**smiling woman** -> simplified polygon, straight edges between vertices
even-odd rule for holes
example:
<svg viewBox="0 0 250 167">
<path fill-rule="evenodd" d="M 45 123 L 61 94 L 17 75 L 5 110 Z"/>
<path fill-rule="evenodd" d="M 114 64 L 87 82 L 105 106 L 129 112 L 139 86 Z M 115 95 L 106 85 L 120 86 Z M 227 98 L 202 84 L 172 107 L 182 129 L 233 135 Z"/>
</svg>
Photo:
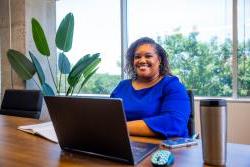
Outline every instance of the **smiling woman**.
<svg viewBox="0 0 250 167">
<path fill-rule="evenodd" d="M 132 43 L 127 52 L 126 57 L 127 61 L 126 70 L 131 79 L 121 81 L 112 93 L 110 97 L 122 98 L 126 115 L 128 122 L 128 128 L 131 135 L 148 136 L 179 137 L 188 137 L 187 123 L 190 113 L 190 106 L 189 99 L 184 86 L 180 83 L 179 79 L 171 74 L 167 57 L 167 55 L 163 48 L 153 40 L 147 37 L 143 37 Z"/>
</svg>

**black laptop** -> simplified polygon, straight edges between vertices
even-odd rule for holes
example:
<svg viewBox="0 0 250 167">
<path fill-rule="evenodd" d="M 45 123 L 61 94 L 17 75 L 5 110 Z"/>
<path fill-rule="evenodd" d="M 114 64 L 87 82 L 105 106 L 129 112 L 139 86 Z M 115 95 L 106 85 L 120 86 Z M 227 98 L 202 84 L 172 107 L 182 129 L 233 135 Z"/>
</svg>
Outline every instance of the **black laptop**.
<svg viewBox="0 0 250 167">
<path fill-rule="evenodd" d="M 130 164 L 137 164 L 152 152 L 158 148 L 158 146 L 153 144 L 134 142 L 130 141 L 126 124 L 126 119 L 123 110 L 123 104 L 121 99 L 88 97 L 76 97 L 54 96 L 46 96 L 45 99 L 51 119 L 52 121 L 58 138 L 59 144 L 62 150 L 82 152 L 126 162 Z"/>
</svg>

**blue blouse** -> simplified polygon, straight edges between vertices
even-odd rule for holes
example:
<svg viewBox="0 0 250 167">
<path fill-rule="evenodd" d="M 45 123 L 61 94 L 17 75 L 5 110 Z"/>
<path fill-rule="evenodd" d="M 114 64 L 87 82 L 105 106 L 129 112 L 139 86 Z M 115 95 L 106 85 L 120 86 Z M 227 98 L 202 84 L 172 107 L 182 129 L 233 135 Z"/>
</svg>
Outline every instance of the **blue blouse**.
<svg viewBox="0 0 250 167">
<path fill-rule="evenodd" d="M 139 89 L 141 90 L 135 90 L 132 85 L 132 80 L 125 80 L 121 81 L 111 94 L 111 98 L 120 98 L 123 100 L 123 104 L 126 116 L 128 121 L 137 120 L 143 120 L 151 130 L 167 138 L 170 137 L 188 137 L 188 132 L 187 125 L 190 113 L 190 104 L 186 89 L 180 82 L 176 76 L 166 76 L 155 85 L 149 88 Z"/>
</svg>

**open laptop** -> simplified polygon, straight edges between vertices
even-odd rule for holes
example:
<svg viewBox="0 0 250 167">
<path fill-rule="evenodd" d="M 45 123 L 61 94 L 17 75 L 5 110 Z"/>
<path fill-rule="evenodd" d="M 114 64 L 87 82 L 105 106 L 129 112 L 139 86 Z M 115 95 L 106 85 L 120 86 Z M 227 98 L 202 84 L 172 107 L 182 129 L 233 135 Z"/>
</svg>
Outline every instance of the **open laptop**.
<svg viewBox="0 0 250 167">
<path fill-rule="evenodd" d="M 123 109 L 123 104 L 121 99 L 88 97 L 76 97 L 54 96 L 45 96 L 45 99 L 51 119 L 55 129 L 58 138 L 59 144 L 62 150 L 82 152 L 126 162 L 130 164 L 137 164 L 152 152 L 158 148 L 158 146 L 153 144 L 133 142 L 130 141 L 126 124 L 126 120 Z"/>
</svg>

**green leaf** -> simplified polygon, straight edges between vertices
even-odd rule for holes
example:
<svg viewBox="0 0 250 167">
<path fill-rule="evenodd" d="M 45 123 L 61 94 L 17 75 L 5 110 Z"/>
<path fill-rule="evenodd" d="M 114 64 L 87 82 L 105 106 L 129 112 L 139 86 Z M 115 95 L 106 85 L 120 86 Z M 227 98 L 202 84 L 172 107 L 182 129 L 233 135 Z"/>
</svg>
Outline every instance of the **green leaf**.
<svg viewBox="0 0 250 167">
<path fill-rule="evenodd" d="M 29 51 L 29 54 L 36 70 L 39 80 L 42 86 L 43 83 L 45 83 L 45 76 L 42 68 L 40 64 L 36 58 L 32 53 L 32 52 Z"/>
<path fill-rule="evenodd" d="M 64 18 L 60 24 L 56 34 L 56 44 L 57 48 L 58 48 L 64 51 L 64 52 L 68 52 L 71 49 L 72 45 L 73 38 L 74 26 L 74 17 L 72 13 L 68 13 Z"/>
<path fill-rule="evenodd" d="M 89 63 L 91 60 L 92 59 L 90 54 L 88 54 L 84 56 L 80 59 L 78 61 L 73 67 L 70 73 L 70 77 L 72 74 L 72 76 L 77 75 L 77 72 L 78 74 L 81 70 L 82 64 L 89 64 Z"/>
<path fill-rule="evenodd" d="M 102 60 L 99 58 L 100 54 L 96 54 L 92 55 L 92 56 L 88 54 L 88 55 L 83 56 L 76 64 L 72 69 L 70 73 L 69 72 L 68 81 L 69 85 L 74 87 L 78 82 L 80 80 L 81 76 L 87 74 L 88 71 L 95 68 L 100 62 Z"/>
<path fill-rule="evenodd" d="M 28 80 L 32 78 L 36 71 L 35 72 L 35 68 L 31 61 L 27 58 L 26 57 L 26 56 L 19 52 L 15 50 L 11 49 L 10 48 L 7 52 L 7 56 L 10 64 L 11 64 L 12 67 L 19 76 L 20 77 L 24 80 Z"/>
<path fill-rule="evenodd" d="M 73 67 L 71 70 L 67 79 L 70 86 L 75 86 L 80 78 L 82 74 L 82 70 L 86 64 L 90 64 L 87 62 L 89 62 L 91 58 L 89 53 L 88 55 L 87 53 L 87 55 L 83 56 Z"/>
<path fill-rule="evenodd" d="M 85 69 L 83 72 L 83 76 L 86 78 L 91 72 L 92 74 L 92 72 L 98 65 L 101 61 L 101 57 L 100 59 L 98 54 L 98 57 L 93 60 Z M 94 54 L 93 56 L 95 56 Z"/>
<path fill-rule="evenodd" d="M 83 79 L 83 80 L 87 78 L 88 75 L 94 71 L 99 63 L 100 63 L 101 59 L 99 58 L 100 54 L 99 53 L 92 55 L 88 54 L 82 57 L 75 65 L 70 72 L 68 78 L 68 82 L 70 86 L 67 92 L 67 94 L 72 94 L 77 84 Z"/>
<path fill-rule="evenodd" d="M 70 69 L 71 67 L 70 63 L 68 59 L 64 53 L 60 53 L 59 55 L 58 62 L 59 69 L 62 74 L 68 74 L 70 73 Z"/>
<path fill-rule="evenodd" d="M 78 95 L 79 93 L 82 88 L 87 82 L 95 73 L 98 69 L 99 68 L 97 68 L 93 70 L 86 76 L 81 84 L 80 88 L 78 92 Z"/>
<path fill-rule="evenodd" d="M 36 45 L 36 47 L 41 54 L 46 56 L 50 56 L 50 52 L 45 34 L 39 22 L 34 18 L 32 18 L 32 32 L 34 41 Z"/>
<path fill-rule="evenodd" d="M 43 94 L 46 96 L 55 96 L 55 94 L 53 90 L 47 83 L 43 83 L 42 86 Z"/>
</svg>

